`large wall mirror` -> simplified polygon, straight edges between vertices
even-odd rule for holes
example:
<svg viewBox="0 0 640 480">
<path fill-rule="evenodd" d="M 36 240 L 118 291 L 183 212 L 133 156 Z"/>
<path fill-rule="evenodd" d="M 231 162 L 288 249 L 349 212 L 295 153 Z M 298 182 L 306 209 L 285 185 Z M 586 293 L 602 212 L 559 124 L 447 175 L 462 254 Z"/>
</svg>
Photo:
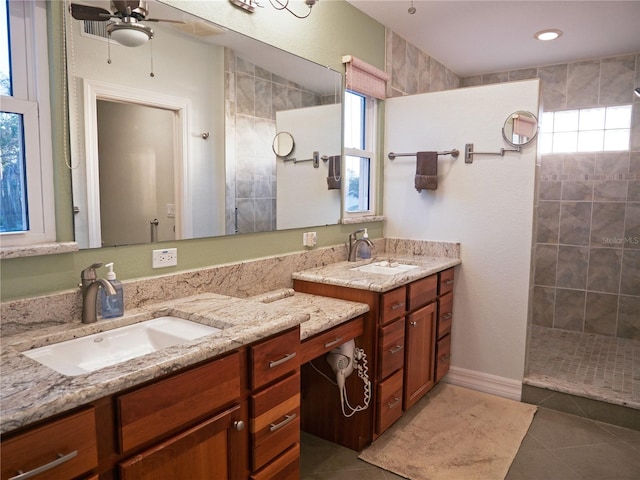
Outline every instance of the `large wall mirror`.
<svg viewBox="0 0 640 480">
<path fill-rule="evenodd" d="M 184 23 L 147 22 L 154 32 L 153 40 L 136 47 L 126 47 L 107 39 L 106 22 L 73 19 L 66 8 L 66 46 L 75 236 L 80 248 L 103 247 L 337 224 L 340 217 L 340 191 L 327 189 L 328 163 L 321 161 L 318 169 L 310 162 L 292 162 L 274 154 L 273 142 L 277 132 L 290 132 L 295 144 L 291 157 L 311 159 L 315 151 L 323 158 L 341 154 L 342 74 L 211 23 L 164 4 L 148 0 L 149 18 L 176 20 Z M 81 0 L 73 4 L 96 6 L 112 11 L 111 2 Z"/>
</svg>

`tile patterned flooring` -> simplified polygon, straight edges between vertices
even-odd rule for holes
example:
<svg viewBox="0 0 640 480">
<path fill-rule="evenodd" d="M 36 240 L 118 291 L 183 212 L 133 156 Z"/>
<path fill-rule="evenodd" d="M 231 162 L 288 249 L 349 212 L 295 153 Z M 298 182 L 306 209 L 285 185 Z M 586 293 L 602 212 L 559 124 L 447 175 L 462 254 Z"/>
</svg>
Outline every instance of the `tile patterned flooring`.
<svg viewBox="0 0 640 480">
<path fill-rule="evenodd" d="M 623 339 L 593 334 L 588 334 L 536 326 L 532 326 L 529 344 L 528 371 L 525 380 L 525 384 L 615 404 L 640 409 L 640 341 Z"/>
<path fill-rule="evenodd" d="M 640 476 L 640 432 L 544 408 L 539 408 L 514 460 L 505 480 L 637 480 Z M 301 454 L 301 480 L 398 480 L 404 478 L 359 460 L 356 452 L 307 434 L 303 432 Z M 479 480 L 503 480 L 499 479 L 474 479 Z"/>
</svg>

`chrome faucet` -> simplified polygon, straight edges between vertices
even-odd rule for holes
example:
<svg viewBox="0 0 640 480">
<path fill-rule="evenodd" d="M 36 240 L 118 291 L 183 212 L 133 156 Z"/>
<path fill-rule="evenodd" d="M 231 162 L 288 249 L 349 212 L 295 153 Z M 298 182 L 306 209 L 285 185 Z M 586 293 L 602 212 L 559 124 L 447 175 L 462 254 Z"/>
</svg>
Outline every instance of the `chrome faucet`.
<svg viewBox="0 0 640 480">
<path fill-rule="evenodd" d="M 97 322 L 97 311 L 96 307 L 98 290 L 101 285 L 107 295 L 115 295 L 116 291 L 112 284 L 105 279 L 97 278 L 96 269 L 101 267 L 103 263 L 96 263 L 82 270 L 81 276 L 82 303 L 82 323 L 88 324 Z"/>
<path fill-rule="evenodd" d="M 370 246 L 368 247 L 374 248 L 373 244 L 368 238 L 364 237 L 357 238 L 358 233 L 362 233 L 366 230 L 364 229 L 359 229 L 349 235 L 348 240 L 348 262 L 356 262 L 356 253 L 360 244 L 365 243 Z"/>
</svg>

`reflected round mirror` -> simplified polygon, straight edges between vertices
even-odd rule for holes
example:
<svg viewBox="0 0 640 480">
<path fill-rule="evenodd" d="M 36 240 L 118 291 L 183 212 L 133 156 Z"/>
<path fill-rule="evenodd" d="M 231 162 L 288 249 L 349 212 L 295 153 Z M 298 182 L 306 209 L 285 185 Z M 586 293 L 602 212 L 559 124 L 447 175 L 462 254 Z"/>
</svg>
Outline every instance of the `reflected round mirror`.
<svg viewBox="0 0 640 480">
<path fill-rule="evenodd" d="M 275 154 L 279 157 L 286 157 L 291 154 L 294 148 L 295 144 L 293 136 L 288 132 L 283 131 L 276 134 L 273 141 L 272 148 Z"/>
<path fill-rule="evenodd" d="M 526 145 L 530 143 L 536 138 L 538 131 L 538 121 L 536 117 L 533 113 L 525 111 L 516 111 L 508 116 L 502 130 L 503 137 L 507 143 L 515 147 Z"/>
</svg>

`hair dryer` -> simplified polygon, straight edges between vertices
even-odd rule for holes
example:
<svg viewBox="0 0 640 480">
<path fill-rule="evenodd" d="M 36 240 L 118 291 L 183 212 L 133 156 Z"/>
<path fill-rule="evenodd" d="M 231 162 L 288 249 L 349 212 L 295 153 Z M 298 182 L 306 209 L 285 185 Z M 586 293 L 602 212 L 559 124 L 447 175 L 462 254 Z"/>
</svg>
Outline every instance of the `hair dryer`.
<svg viewBox="0 0 640 480">
<path fill-rule="evenodd" d="M 327 357 L 327 361 L 336 374 L 336 380 L 341 393 L 344 386 L 346 377 L 347 377 L 354 371 L 354 364 L 355 342 L 352 340 L 330 351 Z"/>
</svg>

